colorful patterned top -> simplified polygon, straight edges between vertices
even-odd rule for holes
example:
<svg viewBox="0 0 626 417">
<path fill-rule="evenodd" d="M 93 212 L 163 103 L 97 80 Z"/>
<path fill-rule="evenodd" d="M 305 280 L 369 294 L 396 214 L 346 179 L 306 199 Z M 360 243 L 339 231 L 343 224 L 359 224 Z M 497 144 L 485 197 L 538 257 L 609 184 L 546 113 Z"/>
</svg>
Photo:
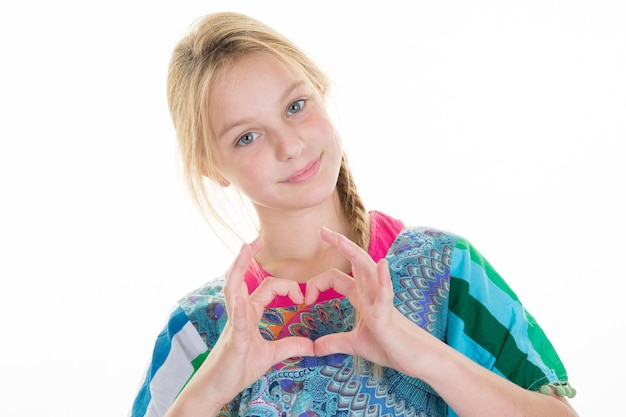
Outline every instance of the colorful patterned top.
<svg viewBox="0 0 626 417">
<path fill-rule="evenodd" d="M 399 311 L 416 324 L 486 368 L 529 390 L 538 390 L 548 384 L 569 391 L 566 370 L 545 334 L 501 277 L 468 241 L 454 234 L 427 228 L 404 227 L 402 223 L 379 212 L 371 212 L 372 238 L 369 253 L 375 260 L 387 257 L 395 293 L 394 304 Z M 334 354 L 329 356 L 294 358 L 275 365 L 262 377 L 222 408 L 220 416 L 383 416 L 456 416 L 454 412 L 432 388 L 422 381 L 388 368 L 376 374 L 365 360 L 360 373 L 355 372 L 352 355 Z M 151 363 L 132 409 L 132 417 L 162 416 L 180 391 L 206 358 L 226 323 L 223 289 L 224 282 L 222 278 L 210 282 L 180 300 L 156 342 Z M 311 306 L 294 305 L 286 298 L 279 297 L 266 309 L 259 328 L 266 339 L 273 340 L 290 335 L 306 336 L 314 340 L 328 333 L 350 331 L 353 325 L 354 311 L 347 298 L 329 289 Z M 249 273 L 247 280 L 251 292 L 256 288 L 258 280 Z"/>
</svg>

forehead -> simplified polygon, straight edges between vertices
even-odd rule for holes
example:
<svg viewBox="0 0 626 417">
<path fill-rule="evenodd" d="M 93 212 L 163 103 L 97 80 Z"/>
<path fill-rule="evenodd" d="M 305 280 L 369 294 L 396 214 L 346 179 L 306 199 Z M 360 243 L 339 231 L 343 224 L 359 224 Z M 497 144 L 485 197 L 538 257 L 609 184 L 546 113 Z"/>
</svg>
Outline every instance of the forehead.
<svg viewBox="0 0 626 417">
<path fill-rule="evenodd" d="M 234 119 L 246 117 L 253 117 L 260 113 L 265 105 L 279 104 L 286 94 L 297 84 L 310 84 L 301 71 L 276 56 L 269 53 L 250 53 L 230 60 L 224 63 L 215 74 L 209 89 L 208 100 L 209 113 L 213 132 L 218 134 L 225 124 L 231 123 Z"/>
<path fill-rule="evenodd" d="M 210 94 L 222 93 L 225 89 L 236 87 L 242 83 L 248 83 L 261 82 L 268 78 L 274 78 L 276 82 L 281 79 L 292 81 L 296 80 L 309 82 L 302 67 L 281 57 L 268 52 L 250 52 L 245 54 L 228 59 L 217 69 L 210 86 Z"/>
</svg>

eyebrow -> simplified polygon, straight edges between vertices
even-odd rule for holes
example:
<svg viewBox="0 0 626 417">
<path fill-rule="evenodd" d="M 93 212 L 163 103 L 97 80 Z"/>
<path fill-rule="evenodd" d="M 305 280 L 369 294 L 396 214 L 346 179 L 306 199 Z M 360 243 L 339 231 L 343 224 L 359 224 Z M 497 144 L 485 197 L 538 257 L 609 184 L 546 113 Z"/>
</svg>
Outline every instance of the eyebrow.
<svg viewBox="0 0 626 417">
<path fill-rule="evenodd" d="M 232 122 L 223 127 L 220 131 L 217 137 L 221 138 L 228 132 L 236 127 L 247 123 L 253 119 L 250 118 L 244 118 Z M 304 80 L 299 80 L 292 83 L 279 98 L 283 102 L 287 97 L 291 95 L 293 91 L 301 86 L 306 84 Z"/>
</svg>

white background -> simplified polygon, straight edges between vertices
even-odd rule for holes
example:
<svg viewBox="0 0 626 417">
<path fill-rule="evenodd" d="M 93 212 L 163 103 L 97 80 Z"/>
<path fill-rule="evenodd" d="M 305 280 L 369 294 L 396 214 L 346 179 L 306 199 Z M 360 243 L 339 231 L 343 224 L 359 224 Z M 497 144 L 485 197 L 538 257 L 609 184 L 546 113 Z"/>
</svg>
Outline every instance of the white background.
<svg viewBox="0 0 626 417">
<path fill-rule="evenodd" d="M 620 339 L 626 327 L 623 312 L 624 248 L 624 141 L 626 137 L 626 3 L 619 1 L 542 1 L 352 2 L 308 2 L 110 1 L 102 2 L 40 1 L 4 2 L 0 9 L 0 281 L 2 416 L 120 416 L 128 413 L 156 336 L 177 298 L 227 268 L 232 254 L 221 249 L 189 199 L 178 170 L 175 139 L 166 106 L 165 75 L 171 50 L 193 20 L 209 12 L 228 9 L 246 12 L 278 28 L 311 54 L 333 79 L 338 126 L 367 207 L 386 211 L 410 224 L 440 227 L 468 237 L 505 277 L 550 336 L 565 363 L 579 395 L 572 402 L 582 416 L 625 415 L 621 399 L 626 368 Z"/>
</svg>

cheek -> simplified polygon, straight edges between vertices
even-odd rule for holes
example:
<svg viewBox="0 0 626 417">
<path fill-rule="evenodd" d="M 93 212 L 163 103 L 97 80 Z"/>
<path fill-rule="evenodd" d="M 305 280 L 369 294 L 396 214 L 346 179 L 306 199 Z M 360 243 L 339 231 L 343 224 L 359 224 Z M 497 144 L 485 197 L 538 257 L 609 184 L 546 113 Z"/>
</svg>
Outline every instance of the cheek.
<svg viewBox="0 0 626 417">
<path fill-rule="evenodd" d="M 244 184 L 248 184 L 254 188 L 256 184 L 267 182 L 269 173 L 266 160 L 258 155 L 256 158 L 239 159 L 236 163 L 237 164 L 235 173 L 242 185 Z"/>
<path fill-rule="evenodd" d="M 328 147 L 336 151 L 340 159 L 343 152 L 343 147 L 338 133 L 330 123 L 325 130 L 323 134 L 328 137 Z"/>
<path fill-rule="evenodd" d="M 321 115 L 316 118 L 316 119 L 312 125 L 312 132 L 318 140 L 323 138 L 326 143 L 328 147 L 336 146 L 340 147 L 339 138 L 335 131 L 334 127 L 330 121 L 326 118 Z"/>
</svg>

